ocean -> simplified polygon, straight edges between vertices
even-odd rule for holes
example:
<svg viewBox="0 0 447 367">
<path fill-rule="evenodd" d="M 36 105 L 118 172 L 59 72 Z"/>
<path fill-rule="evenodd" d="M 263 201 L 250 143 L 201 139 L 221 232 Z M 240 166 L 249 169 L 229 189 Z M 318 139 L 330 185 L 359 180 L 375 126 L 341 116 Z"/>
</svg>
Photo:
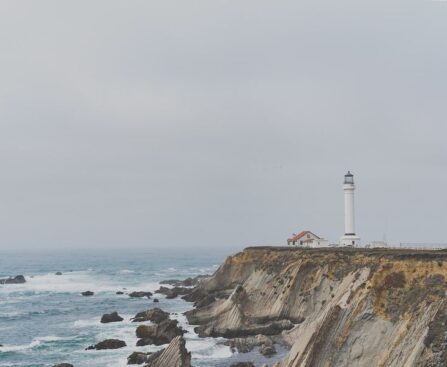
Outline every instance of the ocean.
<svg viewBox="0 0 447 367">
<path fill-rule="evenodd" d="M 159 298 L 159 304 L 148 298 L 131 298 L 125 294 L 117 296 L 116 292 L 147 291 L 153 292 L 160 287 L 159 281 L 170 279 L 183 279 L 202 274 L 213 274 L 229 253 L 217 250 L 190 252 L 175 250 L 124 252 L 102 252 L 27 254 L 1 254 L 0 259 L 0 278 L 22 274 L 28 281 L 24 284 L 0 284 L 0 366 L 16 367 L 50 367 L 58 363 L 70 363 L 77 367 L 121 367 L 127 365 L 127 357 L 134 351 L 155 351 L 164 347 L 149 346 L 137 347 L 135 331 L 137 324 L 129 321 L 137 312 L 157 307 L 171 313 L 171 318 L 178 320 L 182 327 L 188 331 L 185 335 L 186 347 L 192 354 L 192 365 L 199 367 L 223 367 L 239 361 L 253 361 L 258 365 L 265 363 L 271 364 L 273 360 L 261 356 L 257 351 L 242 354 L 232 353 L 229 347 L 224 345 L 222 338 L 200 338 L 194 333 L 193 326 L 188 324 L 183 313 L 193 306 L 180 298 L 168 299 L 158 293 L 151 298 Z M 127 346 L 118 350 L 86 351 L 86 347 L 108 338 L 117 338 L 125 341 Z M 101 315 L 116 311 L 125 319 L 121 322 L 100 324 Z M 96 293 L 93 297 L 83 297 L 80 293 L 89 290 Z M 286 351 L 280 348 L 275 360 L 283 356 Z M 62 275 L 55 274 L 62 271 Z"/>
</svg>

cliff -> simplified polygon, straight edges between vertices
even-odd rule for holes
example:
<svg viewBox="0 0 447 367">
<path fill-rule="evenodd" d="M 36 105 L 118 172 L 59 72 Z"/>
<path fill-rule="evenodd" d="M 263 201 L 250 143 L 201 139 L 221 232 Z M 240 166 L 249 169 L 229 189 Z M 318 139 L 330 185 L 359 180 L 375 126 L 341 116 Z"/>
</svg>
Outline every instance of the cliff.
<svg viewBox="0 0 447 367">
<path fill-rule="evenodd" d="M 223 336 L 229 338 L 246 338 L 257 334 L 275 335 L 290 346 L 288 357 L 274 365 L 279 367 L 332 366 L 409 366 L 447 366 L 447 303 L 446 299 L 447 251 L 421 251 L 374 249 L 305 249 L 262 247 L 253 247 L 228 258 L 212 277 L 201 282 L 187 298 L 195 302 L 196 308 L 187 313 L 189 323 L 199 325 L 196 329 L 200 336 Z"/>
</svg>

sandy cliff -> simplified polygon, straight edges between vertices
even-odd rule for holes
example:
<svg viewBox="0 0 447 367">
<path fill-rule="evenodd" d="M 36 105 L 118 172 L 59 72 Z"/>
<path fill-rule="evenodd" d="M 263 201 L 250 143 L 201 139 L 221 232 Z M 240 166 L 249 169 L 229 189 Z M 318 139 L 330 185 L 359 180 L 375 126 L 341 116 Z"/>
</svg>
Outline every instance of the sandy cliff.
<svg viewBox="0 0 447 367">
<path fill-rule="evenodd" d="M 327 366 L 365 366 L 447 366 L 447 300 L 446 296 L 447 262 L 447 251 L 429 251 L 345 249 L 300 249 L 260 247 L 247 249 L 227 259 L 212 277 L 202 282 L 188 297 L 196 302 L 196 308 L 186 314 L 190 323 L 198 325 L 197 332 L 203 336 L 247 337 L 259 334 L 268 335 L 279 335 L 291 348 L 287 357 L 276 365 L 282 367 Z"/>
</svg>

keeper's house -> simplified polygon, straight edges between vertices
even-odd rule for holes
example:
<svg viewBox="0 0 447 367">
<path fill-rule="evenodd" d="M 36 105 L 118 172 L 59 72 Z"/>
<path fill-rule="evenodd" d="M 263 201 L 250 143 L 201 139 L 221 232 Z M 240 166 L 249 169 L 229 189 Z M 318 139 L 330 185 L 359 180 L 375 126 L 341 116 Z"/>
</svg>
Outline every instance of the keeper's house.
<svg viewBox="0 0 447 367">
<path fill-rule="evenodd" d="M 287 245 L 293 245 L 299 247 L 329 247 L 329 242 L 323 238 L 316 235 L 310 231 L 302 231 L 301 233 L 295 234 L 287 240 Z"/>
</svg>

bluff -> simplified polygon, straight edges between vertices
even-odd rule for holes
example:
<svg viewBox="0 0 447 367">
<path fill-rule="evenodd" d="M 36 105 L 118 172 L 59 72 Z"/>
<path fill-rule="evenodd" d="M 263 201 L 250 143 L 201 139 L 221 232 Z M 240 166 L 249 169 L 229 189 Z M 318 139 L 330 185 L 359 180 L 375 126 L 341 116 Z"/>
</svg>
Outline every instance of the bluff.
<svg viewBox="0 0 447 367">
<path fill-rule="evenodd" d="M 353 367 L 391 366 L 396 367 L 447 366 L 447 251 L 422 251 L 410 250 L 342 248 L 306 249 L 267 247 L 252 247 L 228 258 L 212 277 L 205 279 L 185 298 L 195 302 L 195 309 L 186 313 L 189 323 L 197 325 L 196 330 L 200 336 L 247 337 L 259 334 L 273 335 L 289 345 L 290 350 L 286 358 L 276 363 L 274 367 Z"/>
</svg>

